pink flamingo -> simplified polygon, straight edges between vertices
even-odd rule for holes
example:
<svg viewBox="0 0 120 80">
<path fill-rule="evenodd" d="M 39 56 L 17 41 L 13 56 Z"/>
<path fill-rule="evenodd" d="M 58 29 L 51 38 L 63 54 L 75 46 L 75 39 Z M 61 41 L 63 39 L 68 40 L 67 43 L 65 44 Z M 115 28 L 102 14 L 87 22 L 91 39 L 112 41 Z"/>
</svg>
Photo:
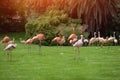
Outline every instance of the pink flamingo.
<svg viewBox="0 0 120 80">
<path fill-rule="evenodd" d="M 24 44 L 28 45 L 28 53 L 32 52 L 31 51 L 31 45 L 30 45 L 33 41 L 32 42 L 32 38 L 27 39 L 24 43 Z"/>
<path fill-rule="evenodd" d="M 39 51 L 40 53 L 41 45 L 41 41 L 44 40 L 45 40 L 45 35 L 41 33 L 39 34 L 38 34 L 32 38 L 32 42 L 37 41 L 39 41 Z"/>
<path fill-rule="evenodd" d="M 32 38 L 32 42 L 37 41 L 38 39 L 39 43 L 40 48 L 41 46 L 41 41 L 45 39 L 45 38 L 44 34 L 40 33 L 41 34 L 38 34 Z"/>
<path fill-rule="evenodd" d="M 68 38 L 68 42 L 69 40 L 70 44 L 74 44 L 75 41 L 76 43 L 77 39 L 77 35 L 75 33 L 75 28 L 73 26 L 72 33 Z"/>
<path fill-rule="evenodd" d="M 8 43 L 10 41 L 10 37 L 9 36 L 5 36 L 0 43 Z"/>
<path fill-rule="evenodd" d="M 80 35 L 80 39 L 73 44 L 72 43 L 73 47 L 77 47 L 78 51 L 77 50 L 77 54 L 75 53 L 76 54 L 74 58 L 75 59 L 77 59 L 77 56 L 79 59 L 79 49 L 81 45 L 82 47 L 83 43 L 83 35 Z"/>
<path fill-rule="evenodd" d="M 63 36 L 61 31 L 60 30 L 58 34 L 59 36 L 60 37 L 56 37 L 52 39 L 52 42 L 56 42 L 56 43 L 60 44 L 60 46 L 64 44 L 65 42 L 65 37 Z"/>
<path fill-rule="evenodd" d="M 4 49 L 5 51 L 9 51 L 9 53 L 7 53 L 8 57 L 8 60 L 11 60 L 12 58 L 12 50 L 16 48 L 17 44 L 11 43 L 7 45 Z"/>
<path fill-rule="evenodd" d="M 25 44 L 29 44 L 28 45 L 34 42 L 35 41 L 39 41 L 39 45 L 41 48 L 41 41 L 45 39 L 45 38 L 44 34 L 40 33 L 41 34 L 37 34 L 37 35 L 33 37 L 28 39 L 29 40 L 24 41 Z M 28 47 L 28 54 L 29 52 L 31 47 L 29 46 Z M 39 50 L 40 52 L 40 49 Z"/>
<path fill-rule="evenodd" d="M 37 40 L 41 41 L 45 39 L 45 38 L 44 34 L 40 33 L 41 34 L 38 34 L 32 38 L 32 41 L 37 41 Z"/>
<path fill-rule="evenodd" d="M 65 42 L 65 37 L 64 36 L 60 36 L 58 37 L 54 37 L 56 38 L 52 39 L 52 42 L 56 42 L 61 45 L 63 45 Z"/>
</svg>

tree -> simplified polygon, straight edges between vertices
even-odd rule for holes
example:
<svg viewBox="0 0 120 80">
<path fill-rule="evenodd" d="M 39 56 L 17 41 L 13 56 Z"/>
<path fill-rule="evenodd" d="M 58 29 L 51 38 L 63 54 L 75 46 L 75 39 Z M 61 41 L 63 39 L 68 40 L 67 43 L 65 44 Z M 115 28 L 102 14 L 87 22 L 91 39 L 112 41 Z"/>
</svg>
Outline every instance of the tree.
<svg viewBox="0 0 120 80">
<path fill-rule="evenodd" d="M 69 12 L 71 16 L 72 15 L 74 14 L 78 16 L 73 16 L 71 17 L 78 18 L 82 18 L 84 24 L 88 24 L 89 26 L 88 30 L 90 31 L 88 32 L 99 31 L 101 30 L 102 32 L 103 30 L 105 31 L 108 30 L 106 29 L 110 27 L 107 26 L 108 21 L 112 19 L 112 17 L 116 15 L 116 5 L 115 0 L 70 0 L 70 8 Z"/>
<path fill-rule="evenodd" d="M 47 6 L 54 6 L 58 8 L 60 10 L 66 10 L 64 11 L 68 12 L 69 16 L 73 18 L 77 18 L 81 19 L 82 17 L 83 24 L 87 24 L 89 25 L 88 30 L 88 32 L 98 31 L 102 30 L 101 31 L 105 30 L 104 31 L 108 30 L 106 29 L 110 27 L 107 26 L 108 21 L 112 19 L 112 17 L 116 15 L 116 5 L 115 0 L 29 0 L 28 3 L 29 1 L 29 6 L 31 6 L 31 8 L 36 10 L 38 11 L 42 10 L 41 11 L 45 10 L 44 11 L 49 7 Z"/>
<path fill-rule="evenodd" d="M 55 6 L 60 10 L 67 10 L 69 4 L 69 0 L 26 0 L 26 2 L 28 9 L 32 9 L 36 11 L 37 12 L 42 13 L 40 12 L 45 12 L 49 6 Z"/>
<path fill-rule="evenodd" d="M 41 12 L 45 12 L 46 9 L 50 4 L 51 6 L 52 0 L 26 0 L 26 4 L 28 8 L 28 9 L 32 9 L 35 10 L 35 11 L 40 13 Z"/>
<path fill-rule="evenodd" d="M 24 30 L 25 20 L 25 3 L 24 5 L 25 0 L 1 0 L 0 3 L 0 33 L 17 31 L 23 31 Z"/>
<path fill-rule="evenodd" d="M 45 45 L 49 45 L 50 44 L 52 39 L 57 36 L 58 31 L 62 31 L 63 35 L 67 37 L 69 36 L 67 35 L 71 35 L 68 33 L 71 33 L 71 30 L 73 26 L 71 26 L 71 22 L 73 24 L 78 24 L 74 27 L 80 26 L 80 21 L 82 20 L 76 19 L 70 19 L 72 18 L 68 17 L 68 14 L 63 10 L 55 9 L 51 9 L 49 10 L 48 10 L 43 14 L 39 16 L 36 18 L 34 18 L 26 23 L 25 27 L 26 33 L 26 37 L 29 37 L 27 38 L 34 36 L 39 33 L 42 33 L 46 35 L 46 40 L 44 42 Z M 81 32 L 79 31 L 78 31 L 79 33 Z"/>
</svg>

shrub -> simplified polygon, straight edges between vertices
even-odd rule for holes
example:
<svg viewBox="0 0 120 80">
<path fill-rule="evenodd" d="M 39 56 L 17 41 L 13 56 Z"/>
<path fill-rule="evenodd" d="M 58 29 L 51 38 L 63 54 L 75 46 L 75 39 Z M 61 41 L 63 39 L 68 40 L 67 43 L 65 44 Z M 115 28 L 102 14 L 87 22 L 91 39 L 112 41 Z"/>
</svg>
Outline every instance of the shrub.
<svg viewBox="0 0 120 80">
<path fill-rule="evenodd" d="M 46 11 L 44 15 L 40 15 L 39 17 L 34 20 L 32 20 L 26 23 L 25 27 L 26 33 L 26 37 L 32 37 L 39 33 L 41 33 L 45 34 L 46 40 L 43 41 L 43 44 L 46 45 L 51 45 L 49 44 L 53 45 L 57 45 L 53 43 L 51 43 L 52 38 L 54 38 L 59 30 L 62 30 L 63 31 L 63 35 L 65 35 L 66 39 L 71 33 L 71 31 L 73 26 L 71 26 L 71 24 L 75 24 L 76 29 L 77 29 L 77 27 L 81 24 L 78 24 L 82 21 L 79 19 L 73 19 L 69 18 L 67 14 L 62 10 L 61 11 L 59 10 L 49 10 L 51 11 Z M 77 31 L 77 34 L 80 34 L 80 31 L 79 30 L 75 30 Z M 35 43 L 37 43 L 36 41 Z M 68 45 L 67 43 L 66 45 Z"/>
</svg>

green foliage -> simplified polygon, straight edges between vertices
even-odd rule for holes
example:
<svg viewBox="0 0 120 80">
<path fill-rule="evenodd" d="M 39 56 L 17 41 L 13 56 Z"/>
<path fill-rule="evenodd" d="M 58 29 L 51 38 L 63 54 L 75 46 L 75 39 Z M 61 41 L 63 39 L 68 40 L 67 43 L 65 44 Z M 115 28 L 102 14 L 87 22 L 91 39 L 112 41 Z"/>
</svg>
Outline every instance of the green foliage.
<svg viewBox="0 0 120 80">
<path fill-rule="evenodd" d="M 106 0 L 69 0 L 70 5 L 69 8 L 69 14 L 74 17 L 74 16 L 81 19 L 81 17 L 83 21 L 82 23 L 90 25 L 88 26 L 89 28 L 89 32 L 93 33 L 95 31 L 101 31 L 99 30 L 103 31 L 103 30 L 100 29 L 104 29 L 104 33 L 106 30 L 107 32 L 108 26 L 107 28 L 108 21 L 112 19 L 112 17 L 116 16 L 116 4 L 115 0 L 108 0 L 110 1 Z"/>
<path fill-rule="evenodd" d="M 26 11 L 25 6 L 25 0 L 1 0 L 0 3 L 0 33 L 16 32 L 20 32 L 24 31 L 24 26 L 26 22 L 25 15 L 25 9 Z"/>
<path fill-rule="evenodd" d="M 107 33 L 110 33 L 108 34 L 113 35 L 113 32 L 116 32 L 116 36 L 117 40 L 119 35 L 120 35 L 120 9 L 119 7 L 117 14 L 117 16 L 113 17 L 113 19 L 111 21 L 110 20 L 108 25 L 109 27 L 107 31 Z"/>
<path fill-rule="evenodd" d="M 62 11 L 58 10 L 50 10 L 46 11 L 44 15 L 37 16 L 39 17 L 34 20 L 32 20 L 25 24 L 27 25 L 25 25 L 26 35 L 28 37 L 32 37 L 39 33 L 44 33 L 46 37 L 46 39 L 44 43 L 48 45 L 50 44 L 52 38 L 55 37 L 56 33 L 60 30 L 64 30 L 66 32 L 68 28 L 68 26 L 71 27 L 71 23 L 78 25 L 78 21 L 80 24 L 80 20 L 78 19 L 79 20 L 75 19 L 72 19 L 68 17 L 67 13 L 64 12 L 66 11 L 60 10 Z M 61 26 L 63 29 L 60 29 Z M 71 32 L 70 30 L 69 32 Z M 68 36 L 67 34 L 66 36 Z"/>
</svg>

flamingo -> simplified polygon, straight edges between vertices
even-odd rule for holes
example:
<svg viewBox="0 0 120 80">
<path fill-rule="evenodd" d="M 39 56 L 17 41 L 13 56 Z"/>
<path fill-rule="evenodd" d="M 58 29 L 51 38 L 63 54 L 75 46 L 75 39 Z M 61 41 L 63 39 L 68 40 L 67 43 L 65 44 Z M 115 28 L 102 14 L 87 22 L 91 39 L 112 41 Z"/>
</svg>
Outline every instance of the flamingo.
<svg viewBox="0 0 120 80">
<path fill-rule="evenodd" d="M 21 38 L 19 38 L 20 42 L 21 43 L 25 44 L 26 41 Z"/>
<path fill-rule="evenodd" d="M 31 44 L 32 42 L 32 38 L 30 38 L 26 40 L 25 43 L 26 44 Z"/>
<path fill-rule="evenodd" d="M 115 32 L 114 32 L 112 37 L 111 35 L 108 39 L 108 42 L 114 42 L 115 44 L 115 46 L 118 42 L 118 41 L 115 36 Z"/>
<path fill-rule="evenodd" d="M 32 41 L 37 41 L 37 40 L 41 41 L 45 39 L 45 35 L 41 33 L 39 34 L 38 34 L 32 38 Z"/>
<path fill-rule="evenodd" d="M 88 39 L 84 39 L 83 41 L 85 46 L 87 46 L 89 42 L 89 40 Z"/>
<path fill-rule="evenodd" d="M 63 45 L 65 42 L 65 37 L 64 36 L 60 36 L 58 37 L 54 37 L 56 38 L 52 39 L 52 42 L 56 42 L 61 45 Z"/>
<path fill-rule="evenodd" d="M 40 42 L 39 41 L 39 46 L 41 46 L 41 41 L 45 39 L 45 38 L 44 34 L 40 33 L 41 34 L 38 34 L 32 38 L 32 42 L 39 40 Z"/>
<path fill-rule="evenodd" d="M 92 37 L 89 41 L 89 45 L 90 45 L 98 41 L 98 38 L 96 36 L 96 32 L 94 32 L 94 37 Z"/>
<path fill-rule="evenodd" d="M 27 39 L 24 43 L 24 44 L 28 45 L 28 53 L 32 52 L 31 51 L 31 46 L 30 45 L 32 42 L 32 38 Z"/>
<path fill-rule="evenodd" d="M 75 41 L 76 43 L 77 39 L 77 35 L 75 33 L 75 28 L 73 26 L 72 33 L 68 38 L 68 42 L 69 40 L 70 44 L 74 44 Z"/>
<path fill-rule="evenodd" d="M 8 60 L 11 60 L 12 58 L 12 50 L 16 48 L 17 44 L 11 43 L 7 45 L 4 49 L 5 51 L 9 51 L 9 53 L 7 53 L 8 57 Z"/>
<path fill-rule="evenodd" d="M 65 42 L 65 36 L 63 36 L 61 31 L 58 32 L 59 37 L 56 37 L 52 39 L 52 42 L 55 42 L 61 45 L 63 45 Z"/>
<path fill-rule="evenodd" d="M 15 43 L 15 39 L 14 37 L 12 41 L 11 39 L 8 43 L 9 44 L 14 44 Z"/>
<path fill-rule="evenodd" d="M 98 42 L 102 43 L 101 44 L 101 46 L 103 46 L 105 42 L 105 39 L 104 38 L 100 36 L 100 32 L 98 32 Z"/>
<path fill-rule="evenodd" d="M 30 44 L 34 42 L 35 41 L 39 40 L 39 45 L 41 48 L 41 41 L 45 39 L 45 38 L 44 34 L 40 33 L 41 34 L 38 34 L 35 36 L 31 38 L 30 38 L 23 43 L 28 44 Z M 28 54 L 29 52 L 29 48 L 31 48 L 29 45 L 28 50 Z M 40 50 L 40 49 L 39 48 L 39 50 Z"/>
<path fill-rule="evenodd" d="M 10 41 L 10 37 L 9 36 L 5 36 L 0 43 L 8 43 Z"/>
<path fill-rule="evenodd" d="M 118 41 L 115 36 L 115 32 L 114 31 L 113 38 L 114 36 L 114 41 L 115 45 L 117 45 Z"/>
<path fill-rule="evenodd" d="M 114 40 L 115 45 L 117 45 L 118 41 L 119 40 L 115 39 Z"/>
<path fill-rule="evenodd" d="M 76 56 L 74 57 L 74 59 L 77 59 L 77 56 L 79 56 L 79 48 L 80 48 L 80 46 L 82 46 L 83 45 L 83 35 L 80 35 L 80 39 L 73 44 L 72 44 L 73 47 L 77 47 L 78 51 L 77 54 L 75 52 Z M 79 57 L 78 57 L 79 58 Z"/>
<path fill-rule="evenodd" d="M 19 38 L 20 43 L 25 44 L 26 41 L 21 38 Z M 24 47 L 25 49 L 25 45 L 23 45 Z"/>
<path fill-rule="evenodd" d="M 32 38 L 32 42 L 37 41 L 39 41 L 39 51 L 40 53 L 41 45 L 41 41 L 44 40 L 45 40 L 45 35 L 41 33 L 39 34 L 38 34 Z"/>
</svg>

